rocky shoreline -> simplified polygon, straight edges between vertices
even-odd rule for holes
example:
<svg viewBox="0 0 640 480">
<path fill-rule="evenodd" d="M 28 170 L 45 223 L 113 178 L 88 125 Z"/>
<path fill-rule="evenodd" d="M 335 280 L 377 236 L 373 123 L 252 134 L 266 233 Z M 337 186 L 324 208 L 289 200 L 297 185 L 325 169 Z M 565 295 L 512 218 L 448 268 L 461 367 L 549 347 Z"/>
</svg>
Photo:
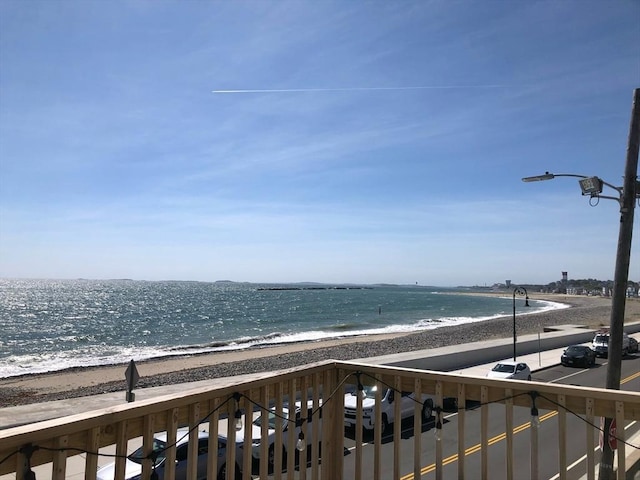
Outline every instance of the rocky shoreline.
<svg viewBox="0 0 640 480">
<path fill-rule="evenodd" d="M 195 368 L 184 368 L 178 364 L 156 360 L 147 361 L 155 364 L 159 372 L 141 377 L 136 389 L 172 384 L 183 383 L 267 371 L 273 371 L 329 359 L 348 360 L 454 345 L 492 339 L 510 337 L 513 323 L 511 316 L 495 319 L 380 339 L 375 336 L 367 336 L 336 345 L 326 346 L 326 342 L 304 344 L 304 348 L 289 353 L 273 352 L 268 348 L 245 353 L 244 359 L 228 362 L 216 358 L 216 354 L 206 354 L 208 364 Z M 88 367 L 47 374 L 29 375 L 19 378 L 0 379 L 0 406 L 5 407 L 93 395 L 124 390 L 123 380 L 100 382 L 101 371 L 110 367 Z M 518 317 L 518 335 L 537 333 L 555 325 L 582 325 L 593 329 L 608 324 L 611 310 L 611 300 L 602 298 L 553 296 L 536 298 L 570 304 L 570 308 L 555 310 L 537 314 L 522 315 Z M 73 376 L 88 372 L 98 379 L 94 383 L 58 390 L 39 386 L 48 376 L 59 375 Z M 625 323 L 640 321 L 640 301 L 631 298 L 626 307 Z"/>
</svg>

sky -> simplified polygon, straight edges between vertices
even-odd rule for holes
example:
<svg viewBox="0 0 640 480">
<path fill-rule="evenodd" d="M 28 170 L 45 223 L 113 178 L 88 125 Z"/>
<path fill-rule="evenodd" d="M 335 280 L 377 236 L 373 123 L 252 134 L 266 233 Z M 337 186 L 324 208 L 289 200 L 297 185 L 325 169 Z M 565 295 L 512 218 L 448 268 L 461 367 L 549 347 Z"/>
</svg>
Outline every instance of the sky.
<svg viewBox="0 0 640 480">
<path fill-rule="evenodd" d="M 571 279 L 613 279 L 619 230 L 619 202 L 582 196 L 576 177 L 526 184 L 520 179 L 546 172 L 597 176 L 615 187 L 623 184 L 633 93 L 640 85 L 640 2 L 636 0 L 484 1 L 184 1 L 0 0 L 0 277 L 273 282 L 390 283 L 443 286 L 548 283 L 560 280 L 565 270 Z M 640 211 L 636 212 L 629 279 L 640 282 Z M 618 197 L 618 191 L 605 187 L 603 194 Z"/>
</svg>

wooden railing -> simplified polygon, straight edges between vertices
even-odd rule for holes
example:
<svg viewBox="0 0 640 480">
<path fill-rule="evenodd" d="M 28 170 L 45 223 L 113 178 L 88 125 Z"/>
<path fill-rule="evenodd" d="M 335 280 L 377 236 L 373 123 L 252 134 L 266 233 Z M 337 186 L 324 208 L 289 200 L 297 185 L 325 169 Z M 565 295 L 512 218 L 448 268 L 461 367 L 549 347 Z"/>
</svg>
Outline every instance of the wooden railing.
<svg viewBox="0 0 640 480">
<path fill-rule="evenodd" d="M 0 431 L 0 478 L 31 479 L 34 471 L 39 479 L 96 478 L 99 465 L 114 462 L 116 479 L 124 479 L 128 456 L 138 446 L 142 446 L 142 479 L 154 478 L 153 438 L 159 432 L 166 432 L 165 480 L 175 478 L 178 432 L 189 426 L 189 446 L 198 445 L 198 430 L 208 430 L 206 478 L 274 478 L 324 480 L 348 479 L 416 478 L 432 470 L 438 479 L 442 478 L 445 465 L 443 439 L 457 442 L 457 478 L 490 478 L 497 468 L 505 479 L 523 478 L 521 469 L 515 474 L 514 444 L 515 418 L 525 410 L 533 415 L 532 426 L 536 423 L 535 413 L 557 422 L 558 469 L 561 480 L 567 469 L 567 416 L 580 416 L 585 429 L 572 435 L 583 443 L 587 461 L 588 478 L 594 478 L 596 460 L 593 447 L 599 441 L 599 417 L 615 418 L 617 425 L 617 470 L 625 473 L 625 425 L 640 418 L 640 393 L 532 382 L 499 380 L 429 371 L 331 361 L 261 376 L 259 380 L 219 387 L 213 379 L 211 385 L 170 395 Z M 383 428 L 375 428 L 366 448 L 362 426 L 362 400 L 358 399 L 352 452 L 345 466 L 344 394 L 349 390 L 358 390 L 361 385 L 376 385 L 399 392 L 413 392 L 414 402 L 412 462 L 402 462 L 400 441 L 393 442 L 393 468 L 383 464 Z M 494 422 L 496 407 L 504 424 L 505 461 L 490 464 L 488 454 L 490 446 L 490 419 Z M 469 450 L 468 439 L 471 433 L 476 436 L 481 471 L 468 472 L 465 459 Z M 538 429 L 530 428 L 530 478 L 538 478 Z M 198 469 L 198 448 L 188 448 L 186 478 L 194 479 L 203 474 Z M 470 408 L 459 408 L 454 428 L 443 428 L 446 401 Z M 236 443 L 236 438 L 252 438 L 252 420 L 261 418 L 260 441 Z M 425 395 L 433 407 L 434 417 L 425 427 L 423 413 Z M 471 414 L 479 417 L 480 431 L 469 432 L 465 429 Z M 303 406 L 297 421 L 285 412 L 298 400 Z M 392 423 L 393 439 L 401 439 L 402 421 Z M 267 440 L 269 412 L 276 427 L 272 440 Z M 382 408 L 375 408 L 375 426 L 383 425 Z M 223 457 L 218 457 L 219 445 L 227 441 Z M 400 402 L 395 402 L 394 413 L 400 418 Z M 434 442 L 429 454 L 423 454 L 428 442 Z M 381 393 L 376 393 L 376 402 L 380 405 Z M 243 424 L 237 433 L 236 419 Z"/>
</svg>

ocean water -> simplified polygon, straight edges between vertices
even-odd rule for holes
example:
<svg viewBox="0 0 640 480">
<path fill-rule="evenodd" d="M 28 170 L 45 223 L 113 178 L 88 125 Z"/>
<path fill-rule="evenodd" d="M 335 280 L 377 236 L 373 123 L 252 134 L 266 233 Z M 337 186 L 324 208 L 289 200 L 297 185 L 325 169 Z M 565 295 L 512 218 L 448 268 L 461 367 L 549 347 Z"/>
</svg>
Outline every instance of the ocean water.
<svg viewBox="0 0 640 480">
<path fill-rule="evenodd" d="M 345 286 L 306 284 L 280 285 L 217 282 L 213 283 L 176 281 L 155 282 L 124 280 L 20 280 L 0 279 L 0 378 L 65 369 L 72 367 L 123 363 L 127 361 L 204 352 L 265 347 L 272 345 L 371 334 L 414 332 L 513 314 L 513 297 L 462 295 L 453 290 L 419 286 Z M 517 315 L 565 307 L 558 303 L 530 301 L 531 307 L 525 310 L 523 298 L 517 297 Z"/>
</svg>

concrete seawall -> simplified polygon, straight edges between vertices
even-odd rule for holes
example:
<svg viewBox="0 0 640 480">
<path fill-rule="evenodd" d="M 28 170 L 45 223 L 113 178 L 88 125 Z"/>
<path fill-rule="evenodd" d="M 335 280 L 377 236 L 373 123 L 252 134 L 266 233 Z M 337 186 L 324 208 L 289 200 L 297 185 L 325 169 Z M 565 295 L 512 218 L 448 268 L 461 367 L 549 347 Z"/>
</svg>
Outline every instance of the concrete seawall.
<svg viewBox="0 0 640 480">
<path fill-rule="evenodd" d="M 408 368 L 443 371 L 449 371 L 458 370 L 480 364 L 485 364 L 513 357 L 513 339 L 498 339 L 479 342 L 409 352 L 354 360 L 361 363 L 378 364 Z M 517 356 L 533 354 L 542 351 L 561 348 L 571 345 L 591 342 L 597 330 L 571 325 L 555 327 L 551 330 L 535 335 L 527 335 L 517 338 L 516 350 Z M 625 332 L 629 334 L 640 332 L 640 323 L 625 324 Z"/>
</svg>

